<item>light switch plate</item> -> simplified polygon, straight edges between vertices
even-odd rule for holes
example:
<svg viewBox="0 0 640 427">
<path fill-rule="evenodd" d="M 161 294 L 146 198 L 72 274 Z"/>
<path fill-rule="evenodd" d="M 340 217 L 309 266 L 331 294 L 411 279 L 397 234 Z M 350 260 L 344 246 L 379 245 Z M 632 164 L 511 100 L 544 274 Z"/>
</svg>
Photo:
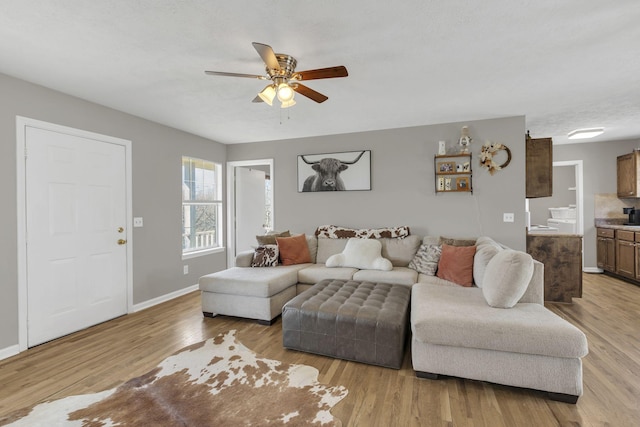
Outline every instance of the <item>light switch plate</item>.
<svg viewBox="0 0 640 427">
<path fill-rule="evenodd" d="M 143 227 L 143 218 L 141 217 L 134 217 L 133 222 L 133 226 L 136 227 Z"/>
<path fill-rule="evenodd" d="M 503 222 L 514 222 L 514 213 L 503 213 Z"/>
</svg>

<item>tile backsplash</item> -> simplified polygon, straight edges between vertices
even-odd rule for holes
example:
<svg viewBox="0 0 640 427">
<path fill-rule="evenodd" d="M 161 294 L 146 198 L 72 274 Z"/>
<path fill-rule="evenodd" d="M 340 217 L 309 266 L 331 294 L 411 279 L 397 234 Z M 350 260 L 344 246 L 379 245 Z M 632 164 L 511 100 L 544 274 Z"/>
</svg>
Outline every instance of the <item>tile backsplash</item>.
<svg viewBox="0 0 640 427">
<path fill-rule="evenodd" d="M 600 193 L 594 195 L 594 202 L 595 206 L 594 217 L 596 219 L 619 219 L 628 218 L 628 216 L 622 212 L 624 207 L 640 207 L 640 200 L 632 199 L 619 199 L 616 193 Z"/>
</svg>

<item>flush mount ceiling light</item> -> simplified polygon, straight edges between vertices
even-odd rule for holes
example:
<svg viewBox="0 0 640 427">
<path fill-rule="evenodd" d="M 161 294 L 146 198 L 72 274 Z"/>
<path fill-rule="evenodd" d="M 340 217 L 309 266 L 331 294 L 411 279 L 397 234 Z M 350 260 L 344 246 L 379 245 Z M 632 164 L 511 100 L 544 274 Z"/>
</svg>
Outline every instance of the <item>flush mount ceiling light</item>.
<svg viewBox="0 0 640 427">
<path fill-rule="evenodd" d="M 604 132 L 604 128 L 600 127 L 599 128 L 595 128 L 577 129 L 568 133 L 568 139 L 585 139 L 592 138 L 596 136 L 600 135 Z"/>
</svg>

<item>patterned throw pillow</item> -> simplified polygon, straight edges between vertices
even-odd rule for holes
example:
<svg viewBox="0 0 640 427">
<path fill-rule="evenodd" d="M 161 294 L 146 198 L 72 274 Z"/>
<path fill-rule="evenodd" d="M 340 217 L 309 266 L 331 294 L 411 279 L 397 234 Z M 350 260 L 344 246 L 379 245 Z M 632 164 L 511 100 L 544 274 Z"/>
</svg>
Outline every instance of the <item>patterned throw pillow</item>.
<svg viewBox="0 0 640 427">
<path fill-rule="evenodd" d="M 255 249 L 252 262 L 250 267 L 273 267 L 278 265 L 279 254 L 279 250 L 277 245 L 262 245 Z"/>
<path fill-rule="evenodd" d="M 426 244 L 422 244 L 413 259 L 409 264 L 408 267 L 415 270 L 420 273 L 433 276 L 436 272 L 442 249 L 440 245 Z"/>
</svg>

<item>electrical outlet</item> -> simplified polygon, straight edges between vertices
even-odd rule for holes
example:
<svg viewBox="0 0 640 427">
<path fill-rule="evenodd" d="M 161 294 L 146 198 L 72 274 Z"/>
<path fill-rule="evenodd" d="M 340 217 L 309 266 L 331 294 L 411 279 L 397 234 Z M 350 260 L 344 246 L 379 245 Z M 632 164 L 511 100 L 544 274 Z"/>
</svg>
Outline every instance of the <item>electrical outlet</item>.
<svg viewBox="0 0 640 427">
<path fill-rule="evenodd" d="M 183 268 L 183 274 L 186 275 L 189 273 L 189 267 L 188 265 L 184 265 Z"/>
<path fill-rule="evenodd" d="M 134 217 L 133 220 L 133 226 L 136 227 L 143 227 L 143 218 L 141 217 Z"/>
<path fill-rule="evenodd" d="M 503 213 L 503 222 L 514 222 L 514 213 Z"/>
</svg>

